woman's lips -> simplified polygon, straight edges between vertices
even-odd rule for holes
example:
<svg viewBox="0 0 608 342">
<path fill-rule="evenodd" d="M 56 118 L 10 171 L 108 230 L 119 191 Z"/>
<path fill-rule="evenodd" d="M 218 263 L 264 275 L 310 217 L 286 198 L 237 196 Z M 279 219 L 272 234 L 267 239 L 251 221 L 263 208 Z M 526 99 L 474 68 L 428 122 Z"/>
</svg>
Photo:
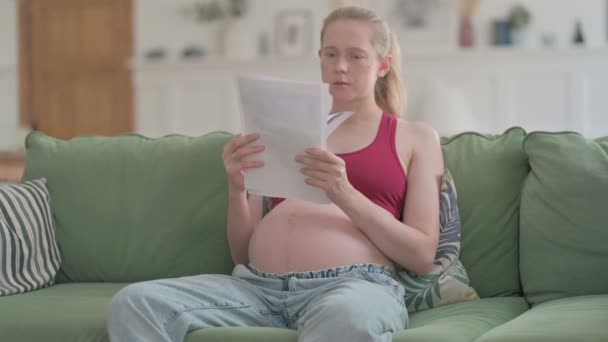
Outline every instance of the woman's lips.
<svg viewBox="0 0 608 342">
<path fill-rule="evenodd" d="M 334 82 L 334 85 L 341 86 L 347 86 L 350 84 L 347 82 L 337 81 L 339 82 Z"/>
</svg>

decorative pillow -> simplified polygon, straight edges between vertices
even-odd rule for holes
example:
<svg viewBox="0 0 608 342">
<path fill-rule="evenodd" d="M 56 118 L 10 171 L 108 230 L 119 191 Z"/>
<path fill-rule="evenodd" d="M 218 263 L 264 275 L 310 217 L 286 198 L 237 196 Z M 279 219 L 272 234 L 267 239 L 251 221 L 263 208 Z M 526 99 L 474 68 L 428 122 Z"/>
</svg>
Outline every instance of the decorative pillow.
<svg viewBox="0 0 608 342">
<path fill-rule="evenodd" d="M 26 292 L 52 285 L 61 261 L 55 237 L 55 230 L 53 218 L 50 206 L 50 196 L 46 186 L 46 179 L 37 179 L 20 184 L 0 184 L 0 296 L 4 296 Z"/>
<path fill-rule="evenodd" d="M 440 230 L 439 243 L 433 267 L 430 273 L 423 276 L 418 276 L 411 272 L 402 269 L 398 271 L 398 276 L 406 291 L 405 302 L 410 313 L 454 303 L 479 299 L 477 292 L 469 285 L 469 279 L 465 269 L 459 259 L 460 246 L 461 226 L 457 202 L 457 195 L 455 185 L 450 172 L 447 168 L 442 178 L 440 200 Z"/>
</svg>

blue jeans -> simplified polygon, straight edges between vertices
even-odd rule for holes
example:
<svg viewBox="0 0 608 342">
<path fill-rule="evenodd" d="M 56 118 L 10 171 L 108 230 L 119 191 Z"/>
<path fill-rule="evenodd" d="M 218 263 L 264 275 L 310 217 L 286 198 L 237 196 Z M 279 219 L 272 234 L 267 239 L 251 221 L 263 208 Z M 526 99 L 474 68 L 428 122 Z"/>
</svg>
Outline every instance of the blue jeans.
<svg viewBox="0 0 608 342">
<path fill-rule="evenodd" d="M 202 275 L 137 283 L 128 286 L 117 293 L 110 304 L 108 316 L 108 330 L 111 342 L 157 342 L 182 342 L 189 331 L 212 327 L 239 326 L 258 326 L 297 329 L 298 341 L 350 341 L 391 341 L 393 333 L 406 328 L 408 321 L 407 311 L 404 303 L 404 289 L 394 278 L 394 272 L 385 266 L 372 264 L 360 264 L 310 272 L 279 274 L 262 272 L 252 266 L 236 265 L 232 276 L 220 275 Z"/>
</svg>

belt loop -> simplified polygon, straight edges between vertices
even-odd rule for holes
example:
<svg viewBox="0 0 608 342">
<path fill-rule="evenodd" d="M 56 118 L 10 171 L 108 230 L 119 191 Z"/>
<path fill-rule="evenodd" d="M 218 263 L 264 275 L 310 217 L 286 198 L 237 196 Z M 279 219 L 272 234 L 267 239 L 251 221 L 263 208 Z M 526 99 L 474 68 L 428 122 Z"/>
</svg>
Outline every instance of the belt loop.
<svg viewBox="0 0 608 342">
<path fill-rule="evenodd" d="M 296 277 L 293 276 L 289 278 L 289 291 L 291 292 L 295 292 L 296 282 Z"/>
</svg>

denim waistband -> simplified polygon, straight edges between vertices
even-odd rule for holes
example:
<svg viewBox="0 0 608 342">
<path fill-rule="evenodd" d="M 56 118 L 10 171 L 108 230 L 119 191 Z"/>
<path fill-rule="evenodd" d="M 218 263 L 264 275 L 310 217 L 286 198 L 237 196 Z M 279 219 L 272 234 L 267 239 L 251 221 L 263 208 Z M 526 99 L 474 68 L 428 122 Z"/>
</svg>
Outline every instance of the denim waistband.
<svg viewBox="0 0 608 342">
<path fill-rule="evenodd" d="M 293 277 L 300 279 L 329 278 L 334 277 L 338 277 L 349 272 L 359 270 L 371 273 L 377 273 L 384 274 L 392 278 L 396 278 L 396 274 L 389 266 L 378 264 L 373 264 L 356 264 L 312 271 L 302 272 L 292 272 L 279 274 L 261 271 L 251 264 L 248 267 L 250 271 L 260 277 L 276 279 L 285 279 Z"/>
</svg>

